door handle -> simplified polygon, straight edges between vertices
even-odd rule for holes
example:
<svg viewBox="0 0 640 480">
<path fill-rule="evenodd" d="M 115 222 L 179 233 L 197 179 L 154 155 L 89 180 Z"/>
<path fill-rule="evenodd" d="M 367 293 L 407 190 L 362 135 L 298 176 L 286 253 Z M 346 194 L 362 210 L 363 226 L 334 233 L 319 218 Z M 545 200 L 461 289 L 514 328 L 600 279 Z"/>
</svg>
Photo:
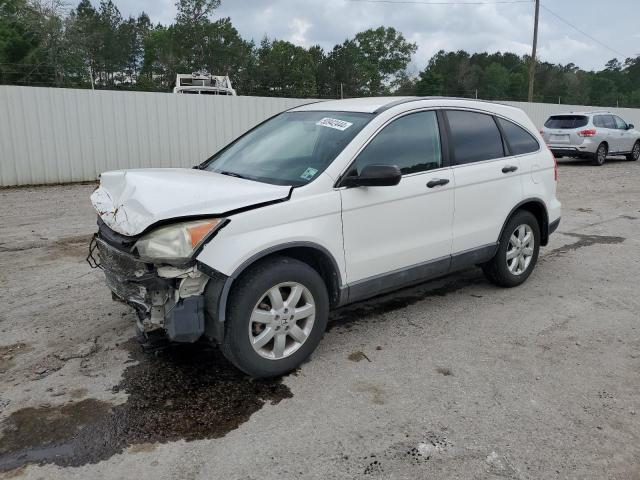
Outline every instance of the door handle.
<svg viewBox="0 0 640 480">
<path fill-rule="evenodd" d="M 450 180 L 448 179 L 435 179 L 430 181 L 425 185 L 429 188 L 433 188 L 438 186 L 442 186 L 448 184 Z"/>
<path fill-rule="evenodd" d="M 502 168 L 502 173 L 509 173 L 517 171 L 518 167 L 516 166 L 506 166 Z"/>
</svg>

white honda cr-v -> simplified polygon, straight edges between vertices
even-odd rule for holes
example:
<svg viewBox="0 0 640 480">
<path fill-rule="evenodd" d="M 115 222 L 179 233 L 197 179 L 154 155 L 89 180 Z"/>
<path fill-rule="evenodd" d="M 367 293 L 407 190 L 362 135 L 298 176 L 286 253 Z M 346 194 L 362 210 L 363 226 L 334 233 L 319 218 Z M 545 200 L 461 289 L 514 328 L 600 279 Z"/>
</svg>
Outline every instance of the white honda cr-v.
<svg viewBox="0 0 640 480">
<path fill-rule="evenodd" d="M 457 99 L 395 97 L 321 102 L 294 108 L 260 124 L 194 169 L 144 169 L 104 173 L 91 201 L 99 215 L 99 230 L 92 242 L 90 260 L 96 252 L 114 297 L 136 308 L 142 333 L 160 332 L 174 342 L 216 341 L 228 359 L 240 369 L 255 377 L 277 376 L 295 368 L 313 352 L 324 333 L 330 309 L 475 265 L 481 266 L 490 281 L 509 288 L 522 284 L 533 271 L 540 250 L 560 222 L 560 204 L 556 197 L 557 166 L 534 125 L 521 110 L 498 104 Z"/>
</svg>

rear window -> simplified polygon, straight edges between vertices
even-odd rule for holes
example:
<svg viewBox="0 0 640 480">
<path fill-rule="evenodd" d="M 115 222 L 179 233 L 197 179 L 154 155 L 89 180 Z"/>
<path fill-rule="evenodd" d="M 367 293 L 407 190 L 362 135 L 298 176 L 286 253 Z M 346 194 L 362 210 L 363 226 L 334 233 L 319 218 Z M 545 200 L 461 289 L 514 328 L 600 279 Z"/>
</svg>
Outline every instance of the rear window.
<svg viewBox="0 0 640 480">
<path fill-rule="evenodd" d="M 579 115 L 555 115 L 557 116 L 552 116 L 546 121 L 544 125 L 546 128 L 561 129 L 571 129 L 583 127 L 588 124 L 588 117 Z"/>
</svg>

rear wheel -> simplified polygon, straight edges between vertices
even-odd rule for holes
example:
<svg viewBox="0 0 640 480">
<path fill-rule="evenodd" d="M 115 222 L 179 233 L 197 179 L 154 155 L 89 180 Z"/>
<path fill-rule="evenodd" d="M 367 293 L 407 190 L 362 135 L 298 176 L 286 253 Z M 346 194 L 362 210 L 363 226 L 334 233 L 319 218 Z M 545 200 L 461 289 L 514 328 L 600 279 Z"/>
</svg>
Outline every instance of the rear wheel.
<svg viewBox="0 0 640 480">
<path fill-rule="evenodd" d="M 492 260 L 482 266 L 485 275 L 492 283 L 504 287 L 514 287 L 520 285 L 527 279 L 535 267 L 538 258 L 540 242 L 540 228 L 537 220 L 533 214 L 523 209 L 515 213 L 506 225 L 500 239 L 497 253 Z"/>
<path fill-rule="evenodd" d="M 608 151 L 607 145 L 605 143 L 601 143 L 596 151 L 593 156 L 593 164 L 597 166 L 602 166 L 605 162 Z"/>
<path fill-rule="evenodd" d="M 634 144 L 631 154 L 626 155 L 627 160 L 636 161 L 640 158 L 640 140 Z"/>
<path fill-rule="evenodd" d="M 275 257 L 259 263 L 252 267 L 239 278 L 230 295 L 225 337 L 222 346 L 223 353 L 237 368 L 254 377 L 270 377 L 284 374 L 298 367 L 315 350 L 323 335 L 328 320 L 329 302 L 325 285 L 319 274 L 306 264 L 290 257 Z"/>
</svg>

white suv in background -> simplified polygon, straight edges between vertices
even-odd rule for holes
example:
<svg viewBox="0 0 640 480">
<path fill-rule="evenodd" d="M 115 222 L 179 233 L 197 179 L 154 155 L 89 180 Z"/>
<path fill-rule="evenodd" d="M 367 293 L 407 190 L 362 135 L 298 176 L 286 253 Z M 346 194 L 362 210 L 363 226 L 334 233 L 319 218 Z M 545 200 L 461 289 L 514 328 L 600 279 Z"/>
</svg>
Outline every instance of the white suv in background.
<svg viewBox="0 0 640 480">
<path fill-rule="evenodd" d="M 608 112 L 578 112 L 569 114 L 554 115 L 548 118 L 541 132 L 543 138 L 557 158 L 564 156 L 592 159 L 593 164 L 600 166 L 604 164 L 607 156 L 624 155 L 629 160 L 637 161 L 640 156 L 640 132 L 635 129 L 633 124 L 627 124 L 623 119 L 616 115 Z"/>
<path fill-rule="evenodd" d="M 557 169 L 554 158 L 529 118 L 520 109 L 492 103 L 444 98 L 400 98 L 394 97 L 321 102 L 295 108 L 265 121 L 194 169 L 144 169 L 104 173 L 91 201 L 99 215 L 99 230 L 92 242 L 91 260 L 96 252 L 114 297 L 136 308 L 139 329 L 147 333 L 160 332 L 174 342 L 216 341 L 229 360 L 249 375 L 260 377 L 280 375 L 299 366 L 317 346 L 325 330 L 330 309 L 476 265 L 481 266 L 489 280 L 510 288 L 522 284 L 533 271 L 540 249 L 560 223 L 560 204 L 556 197 Z"/>
</svg>

